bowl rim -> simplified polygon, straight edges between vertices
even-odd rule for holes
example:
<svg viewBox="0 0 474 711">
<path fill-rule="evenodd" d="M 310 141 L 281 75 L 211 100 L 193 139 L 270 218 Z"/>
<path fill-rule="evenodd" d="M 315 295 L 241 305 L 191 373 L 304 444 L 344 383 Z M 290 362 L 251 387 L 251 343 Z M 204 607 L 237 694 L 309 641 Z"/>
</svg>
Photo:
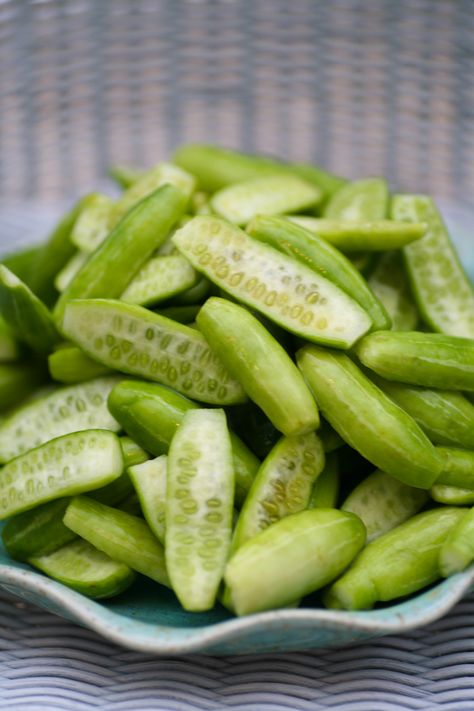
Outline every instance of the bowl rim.
<svg viewBox="0 0 474 711">
<path fill-rule="evenodd" d="M 374 610 L 361 612 L 352 612 L 314 608 L 286 609 L 258 613 L 244 617 L 230 619 L 198 627 L 175 627 L 144 622 L 114 611 L 37 572 L 5 563 L 0 563 L 0 586 L 9 592 L 40 605 L 46 601 L 52 604 L 54 613 L 60 614 L 59 609 L 69 614 L 74 621 L 94 631 L 109 641 L 132 650 L 159 655 L 188 654 L 198 652 L 204 653 L 218 645 L 232 644 L 236 637 L 270 630 L 293 627 L 308 630 L 327 630 L 351 632 L 356 640 L 360 634 L 368 637 L 403 632 L 425 625 L 438 619 L 448 612 L 474 585 L 474 564 L 465 571 L 443 581 L 426 591 L 397 604 Z"/>
</svg>

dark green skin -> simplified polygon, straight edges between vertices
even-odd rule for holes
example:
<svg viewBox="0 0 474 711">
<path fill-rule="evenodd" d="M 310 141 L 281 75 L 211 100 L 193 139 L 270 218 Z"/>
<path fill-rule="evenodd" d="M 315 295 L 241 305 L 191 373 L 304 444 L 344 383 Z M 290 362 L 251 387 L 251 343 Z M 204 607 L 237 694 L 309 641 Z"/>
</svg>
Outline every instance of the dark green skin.
<svg viewBox="0 0 474 711">
<path fill-rule="evenodd" d="M 385 309 L 369 288 L 365 280 L 360 273 L 343 254 L 326 240 L 291 222 L 284 218 L 276 217 L 258 216 L 249 223 L 246 230 L 254 239 L 263 242 L 296 259 L 331 281 L 353 298 L 368 314 L 371 318 L 375 329 L 388 329 L 391 325 L 390 319 Z"/>
<path fill-rule="evenodd" d="M 125 215 L 93 253 L 59 298 L 54 311 L 58 323 L 61 323 L 65 304 L 69 299 L 102 297 L 119 298 L 131 280 L 153 253 L 167 238 L 171 229 L 183 214 L 186 206 L 186 198 L 179 190 L 168 184 L 159 188 L 131 209 Z"/>
<path fill-rule="evenodd" d="M 448 390 L 459 390 L 474 391 L 474 339 L 415 331 L 405 332 L 380 331 L 363 337 L 354 348 L 357 356 L 364 365 L 388 380 L 431 388 L 438 388 Z"/>
<path fill-rule="evenodd" d="M 186 412 L 200 406 L 185 397 L 159 384 L 136 381 L 121 381 L 111 392 L 108 401 L 108 406 L 111 413 L 120 423 L 131 438 L 146 450 L 155 456 L 167 453 L 170 443 Z M 236 485 L 235 498 L 237 505 L 243 501 L 252 482 L 259 465 L 258 460 L 234 433 L 230 433 L 235 465 Z"/>
<path fill-rule="evenodd" d="M 366 377 L 347 355 L 336 351 L 307 345 L 297 353 L 297 361 L 314 395 L 323 415 L 347 443 L 377 467 L 408 485 L 426 489 L 430 488 L 442 470 L 442 458 L 423 432 L 411 417 L 394 403 Z"/>
<path fill-rule="evenodd" d="M 89 196 L 85 196 L 75 204 L 73 208 L 60 220 L 48 239 L 37 255 L 31 274 L 31 278 L 29 284 L 36 295 L 48 306 L 52 306 L 56 300 L 58 293 L 54 285 L 55 276 L 61 271 L 77 250 L 70 240 L 70 235 L 77 219 L 83 209 L 87 204 Z"/>
</svg>

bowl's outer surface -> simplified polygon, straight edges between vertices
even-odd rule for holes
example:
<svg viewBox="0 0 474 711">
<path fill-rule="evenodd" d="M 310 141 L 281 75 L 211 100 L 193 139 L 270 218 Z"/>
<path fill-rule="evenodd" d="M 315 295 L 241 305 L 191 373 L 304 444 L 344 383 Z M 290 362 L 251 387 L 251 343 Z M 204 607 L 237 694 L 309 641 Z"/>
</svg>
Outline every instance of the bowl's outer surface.
<svg viewBox="0 0 474 711">
<path fill-rule="evenodd" d="M 222 609 L 205 614 L 185 613 L 169 591 L 141 578 L 124 595 L 105 603 L 95 602 L 32 570 L 28 566 L 12 561 L 3 550 L 0 555 L 0 586 L 15 595 L 57 614 L 94 630 L 107 639 L 132 649 L 157 654 L 178 654 L 196 652 L 211 654 L 238 654 L 309 649 L 333 646 L 341 646 L 385 634 L 397 633 L 426 624 L 442 616 L 470 589 L 474 582 L 474 567 L 439 584 L 428 591 L 400 604 L 369 612 L 350 613 L 307 608 L 274 611 L 241 618 L 232 618 Z"/>
</svg>

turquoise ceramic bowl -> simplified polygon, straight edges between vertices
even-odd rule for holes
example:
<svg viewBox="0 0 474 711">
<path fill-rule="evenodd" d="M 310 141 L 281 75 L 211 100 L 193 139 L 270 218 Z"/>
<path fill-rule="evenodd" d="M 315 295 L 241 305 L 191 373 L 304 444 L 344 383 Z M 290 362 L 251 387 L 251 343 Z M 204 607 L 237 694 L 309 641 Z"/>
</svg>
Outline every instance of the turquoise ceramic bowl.
<svg viewBox="0 0 474 711">
<path fill-rule="evenodd" d="M 0 587 L 15 595 L 90 629 L 107 639 L 130 649 L 161 655 L 195 653 L 220 655 L 299 650 L 341 646 L 388 634 L 396 634 L 425 625 L 443 616 L 474 586 L 474 565 L 466 571 L 442 582 L 422 593 L 398 604 L 366 612 L 351 612 L 331 611 L 313 607 L 266 612 L 242 618 L 231 617 L 222 607 L 205 614 L 185 613 L 171 592 L 143 578 L 139 578 L 127 592 L 109 601 L 95 602 L 36 572 L 28 566 L 12 560 L 1 545 L 0 550 Z M 459 229 L 454 231 L 460 251 L 472 277 L 474 273 L 472 238 L 466 227 L 467 221 L 455 219 L 459 216 L 446 205 L 443 210 Z"/>
</svg>

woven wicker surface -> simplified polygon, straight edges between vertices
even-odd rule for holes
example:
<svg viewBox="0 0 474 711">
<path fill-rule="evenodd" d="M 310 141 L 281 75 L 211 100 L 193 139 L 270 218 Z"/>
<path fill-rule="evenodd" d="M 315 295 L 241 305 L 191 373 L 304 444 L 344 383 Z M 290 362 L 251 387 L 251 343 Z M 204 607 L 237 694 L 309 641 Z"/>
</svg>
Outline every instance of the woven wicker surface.
<svg viewBox="0 0 474 711">
<path fill-rule="evenodd" d="M 383 173 L 400 189 L 432 192 L 448 206 L 457 223 L 463 225 L 460 241 L 465 260 L 474 260 L 473 238 L 470 229 L 474 189 L 474 8 L 473 0 L 339 0 L 332 2 L 313 0 L 83 0 L 0 0 L 0 226 L 1 248 L 39 237 L 66 200 L 100 185 L 110 162 L 151 165 L 183 141 L 207 141 L 319 163 L 350 177 Z M 97 709 L 146 711 L 150 709 L 256 709 L 266 711 L 337 708 L 346 711 L 391 711 L 396 709 L 463 710 L 474 709 L 474 600 L 464 600 L 449 616 L 428 628 L 345 650 L 255 657 L 156 659 L 111 646 L 92 633 L 1 594 L 0 599 L 0 707 L 14 711 Z"/>
<path fill-rule="evenodd" d="M 398 187 L 468 200 L 474 192 L 474 6 L 472 0 L 291 0 L 36 0 L 1 0 L 0 5 L 0 195 L 3 200 L 37 197 L 48 200 L 90 189 L 112 161 L 147 165 L 159 160 L 181 141 L 207 140 L 247 149 L 257 149 L 301 160 L 313 160 L 345 175 L 384 174 Z"/>
</svg>

